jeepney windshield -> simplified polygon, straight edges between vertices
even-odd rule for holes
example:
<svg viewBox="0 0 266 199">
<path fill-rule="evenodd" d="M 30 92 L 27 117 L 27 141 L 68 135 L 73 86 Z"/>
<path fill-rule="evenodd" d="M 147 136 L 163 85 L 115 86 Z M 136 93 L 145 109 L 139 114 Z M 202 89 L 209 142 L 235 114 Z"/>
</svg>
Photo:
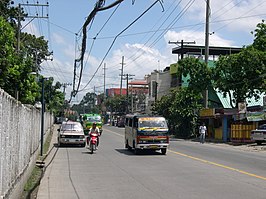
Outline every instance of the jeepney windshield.
<svg viewBox="0 0 266 199">
<path fill-rule="evenodd" d="M 168 128 L 167 125 L 166 120 L 163 118 L 140 118 L 139 121 L 139 128 Z"/>
<path fill-rule="evenodd" d="M 101 117 L 99 116 L 95 116 L 93 117 L 88 117 L 87 120 L 89 122 L 101 122 Z"/>
</svg>

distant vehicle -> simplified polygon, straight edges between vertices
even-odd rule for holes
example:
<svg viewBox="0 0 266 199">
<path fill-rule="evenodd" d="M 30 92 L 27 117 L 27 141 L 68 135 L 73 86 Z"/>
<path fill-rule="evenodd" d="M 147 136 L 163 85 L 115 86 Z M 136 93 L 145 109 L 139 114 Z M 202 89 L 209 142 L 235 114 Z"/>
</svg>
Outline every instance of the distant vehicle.
<svg viewBox="0 0 266 199">
<path fill-rule="evenodd" d="M 264 142 L 266 142 L 266 124 L 262 124 L 264 125 L 261 125 L 257 128 L 259 129 L 252 130 L 251 133 L 251 140 L 253 140 L 259 145 L 260 145 Z"/>
<path fill-rule="evenodd" d="M 124 117 L 120 117 L 117 122 L 117 127 L 125 127 L 125 118 Z"/>
<path fill-rule="evenodd" d="M 87 135 L 89 131 L 92 126 L 92 125 L 95 121 L 97 126 L 100 130 L 100 133 L 102 133 L 103 129 L 102 131 L 102 126 L 103 124 L 102 119 L 100 114 L 90 113 L 92 114 L 82 114 L 82 118 L 83 122 L 82 120 L 83 125 L 84 133 Z"/>
<path fill-rule="evenodd" d="M 135 154 L 138 154 L 140 150 L 161 150 L 162 155 L 166 154 L 168 146 L 169 146 L 169 140 L 168 127 L 166 121 L 164 117 L 160 117 L 140 115 L 126 115 L 125 128 L 125 147 L 128 149 L 134 149 Z"/>
<path fill-rule="evenodd" d="M 55 119 L 55 123 L 58 124 L 62 124 L 63 121 L 65 121 L 65 118 L 63 117 L 56 117 Z"/>
<path fill-rule="evenodd" d="M 78 122 L 74 121 L 68 121 L 66 122 L 62 122 L 61 126 L 58 130 L 58 138 L 57 136 L 58 142 L 58 146 L 61 146 L 62 144 L 81 145 L 83 148 L 86 145 L 85 136 L 82 125 Z"/>
</svg>

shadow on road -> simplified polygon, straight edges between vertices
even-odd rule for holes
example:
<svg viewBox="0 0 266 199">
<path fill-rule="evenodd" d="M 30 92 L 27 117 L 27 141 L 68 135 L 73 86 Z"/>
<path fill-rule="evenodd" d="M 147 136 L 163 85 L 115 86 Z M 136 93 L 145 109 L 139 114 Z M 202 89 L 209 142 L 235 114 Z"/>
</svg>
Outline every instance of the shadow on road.
<svg viewBox="0 0 266 199">
<path fill-rule="evenodd" d="M 134 150 L 122 149 L 115 149 L 116 151 L 122 154 L 130 156 L 146 155 L 162 155 L 159 151 L 149 150 L 139 150 L 137 155 L 136 153 L 135 155 Z"/>
<path fill-rule="evenodd" d="M 84 146 L 75 144 L 61 144 L 59 147 L 58 143 L 54 143 L 54 147 L 57 148 L 86 148 Z"/>
</svg>

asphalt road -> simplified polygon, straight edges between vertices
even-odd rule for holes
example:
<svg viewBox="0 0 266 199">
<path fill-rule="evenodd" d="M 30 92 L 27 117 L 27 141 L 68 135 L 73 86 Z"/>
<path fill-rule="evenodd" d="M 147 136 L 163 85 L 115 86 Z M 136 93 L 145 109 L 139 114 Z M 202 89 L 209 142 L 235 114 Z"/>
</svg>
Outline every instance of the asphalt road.
<svg viewBox="0 0 266 199">
<path fill-rule="evenodd" d="M 137 155 L 125 149 L 124 144 L 123 128 L 105 126 L 103 134 L 101 137 L 99 149 L 95 154 L 90 154 L 86 148 L 74 147 L 66 147 L 54 148 L 50 156 L 51 163 L 47 165 L 46 171 L 39 188 L 38 195 L 38 199 L 58 199 L 62 198 L 67 199 L 86 199 L 90 198 L 99 199 L 122 199 L 126 198 L 161 199 L 214 199 L 248 199 L 252 198 L 261 199 L 266 199 L 266 152 L 253 152 L 244 150 L 223 144 L 202 144 L 195 142 L 180 140 L 171 141 L 167 155 L 162 155 L 159 153 L 144 153 Z"/>
</svg>

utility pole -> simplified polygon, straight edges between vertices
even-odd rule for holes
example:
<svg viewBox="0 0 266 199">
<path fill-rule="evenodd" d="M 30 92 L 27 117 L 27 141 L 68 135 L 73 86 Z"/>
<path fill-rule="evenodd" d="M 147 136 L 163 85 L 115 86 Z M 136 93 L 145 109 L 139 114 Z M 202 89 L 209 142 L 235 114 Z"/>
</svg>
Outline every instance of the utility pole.
<svg viewBox="0 0 266 199">
<path fill-rule="evenodd" d="M 154 100 L 156 102 L 157 101 L 158 89 L 158 84 L 156 80 L 154 86 L 155 84 L 155 91 L 154 89 L 155 93 L 154 91 L 154 98 L 155 96 Z"/>
<path fill-rule="evenodd" d="M 96 94 L 96 87 L 94 85 L 94 90 L 93 103 L 93 109 L 95 106 L 95 104 L 96 100 L 95 102 Z"/>
<path fill-rule="evenodd" d="M 210 9 L 210 0 L 206 0 L 206 19 L 205 36 L 205 62 L 208 67 L 209 48 L 209 25 Z M 208 106 L 208 87 L 205 91 L 204 100 L 204 105 L 206 109 Z"/>
<path fill-rule="evenodd" d="M 18 28 L 17 43 L 17 53 L 19 53 L 20 49 L 20 40 L 21 26 L 21 21 L 20 17 L 21 19 L 20 12 L 21 8 L 21 4 L 19 4 L 19 9 L 18 24 Z"/>
<path fill-rule="evenodd" d="M 66 87 L 69 86 L 73 85 L 70 83 L 64 83 L 61 85 L 63 88 L 63 93 L 65 97 L 65 95 Z"/>
<path fill-rule="evenodd" d="M 182 60 L 184 56 L 183 49 L 184 44 L 193 44 L 197 43 L 194 41 L 192 42 L 188 41 L 184 42 L 182 39 L 180 43 L 179 41 L 173 42 L 170 41 L 167 43 L 172 44 L 177 44 L 175 45 L 181 44 L 181 58 Z M 179 76 L 179 85 L 181 88 L 182 84 L 182 71 Z"/>
<path fill-rule="evenodd" d="M 24 28 L 32 21 L 37 18 L 48 18 L 48 12 L 46 15 L 44 11 L 45 10 L 44 8 L 49 6 L 48 1 L 47 4 L 38 4 L 40 3 L 34 4 L 30 4 L 28 3 L 24 4 L 20 4 L 18 5 L 19 9 L 18 23 L 18 27 L 17 44 L 17 52 L 21 51 L 20 50 L 20 44 L 21 30 Z M 31 18 L 30 22 L 26 24 L 25 26 L 21 28 L 21 17 L 20 13 L 21 7 L 27 7 L 29 8 L 34 7 L 38 7 L 41 9 L 36 9 L 41 11 L 40 13 L 36 13 L 36 15 L 27 15 L 22 17 L 27 18 Z"/>
<path fill-rule="evenodd" d="M 127 94 L 126 92 L 127 99 L 126 97 L 127 100 L 127 104 L 126 102 L 127 105 L 126 110 L 127 114 L 129 109 L 128 107 L 129 103 L 129 90 L 128 81 L 134 79 L 131 77 L 136 75 L 129 74 L 125 74 L 122 76 L 126 76 L 125 81 L 126 79 L 126 88 Z"/>
<path fill-rule="evenodd" d="M 122 88 L 123 74 L 123 68 L 125 63 L 124 62 L 124 56 L 122 56 L 122 61 L 121 65 L 122 65 L 121 71 L 121 75 L 120 88 L 120 97 L 122 94 Z"/>
<path fill-rule="evenodd" d="M 106 63 L 104 63 L 103 71 L 104 75 L 103 73 L 104 77 L 104 96 L 103 100 L 105 103 L 106 97 L 106 88 L 105 87 L 106 83 L 105 79 L 106 81 L 106 71 L 107 67 L 106 69 Z"/>
<path fill-rule="evenodd" d="M 173 42 L 170 41 L 167 43 L 172 44 L 177 44 L 175 45 L 181 44 L 181 58 L 182 60 L 184 55 L 183 52 L 183 48 L 184 44 L 195 44 L 195 41 L 191 42 L 190 41 L 184 42 L 182 39 L 179 43 L 179 41 Z"/>
</svg>

